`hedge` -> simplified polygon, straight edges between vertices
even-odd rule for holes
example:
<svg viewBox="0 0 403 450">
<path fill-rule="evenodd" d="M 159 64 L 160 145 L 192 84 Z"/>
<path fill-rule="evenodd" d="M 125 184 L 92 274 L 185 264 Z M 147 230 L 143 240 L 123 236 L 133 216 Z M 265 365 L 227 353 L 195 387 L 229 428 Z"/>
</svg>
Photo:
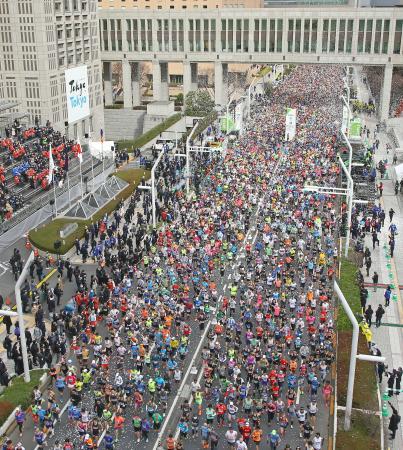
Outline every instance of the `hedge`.
<svg viewBox="0 0 403 450">
<path fill-rule="evenodd" d="M 97 221 L 105 215 L 113 212 L 120 201 L 126 199 L 135 191 L 143 176 L 143 174 L 147 180 L 150 176 L 150 172 L 139 169 L 132 169 L 128 170 L 122 170 L 115 173 L 114 174 L 130 184 L 95 214 L 93 217 L 87 220 L 80 220 L 69 218 L 60 218 L 52 221 L 35 230 L 29 231 L 29 239 L 33 246 L 41 250 L 62 255 L 63 255 L 73 247 L 76 238 L 80 239 L 84 236 L 85 226 L 89 226 L 93 222 Z M 54 242 L 60 239 L 59 231 L 67 224 L 75 222 L 78 224 L 78 228 L 71 234 L 64 239 L 60 248 L 56 251 L 54 248 Z"/>
<path fill-rule="evenodd" d="M 130 152 L 132 152 L 134 148 L 141 148 L 150 141 L 159 136 L 159 134 L 166 130 L 176 123 L 181 119 L 182 115 L 181 113 L 176 113 L 165 120 L 137 138 L 132 140 L 124 140 L 118 141 L 119 149 L 121 150 L 126 148 Z"/>
<path fill-rule="evenodd" d="M 48 371 L 40 369 L 36 369 L 31 371 L 30 372 L 31 380 L 29 383 L 25 383 L 23 375 L 17 377 L 12 380 L 9 385 L 0 396 L 0 426 L 5 422 L 8 417 L 18 405 L 21 405 L 22 409 L 26 409 L 32 404 L 32 394 L 34 387 L 39 385 L 41 376 Z"/>
</svg>

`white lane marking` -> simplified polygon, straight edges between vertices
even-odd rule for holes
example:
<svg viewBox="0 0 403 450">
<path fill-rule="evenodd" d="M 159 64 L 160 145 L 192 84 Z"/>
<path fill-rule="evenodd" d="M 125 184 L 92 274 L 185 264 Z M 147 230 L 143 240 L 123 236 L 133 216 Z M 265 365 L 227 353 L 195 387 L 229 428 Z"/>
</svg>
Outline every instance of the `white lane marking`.
<svg viewBox="0 0 403 450">
<path fill-rule="evenodd" d="M 153 450 L 157 450 L 158 444 L 164 433 L 170 418 L 174 412 L 176 404 L 185 385 L 188 378 L 193 367 L 194 362 L 199 353 L 204 342 L 206 336 L 212 323 L 212 319 L 210 319 L 200 339 L 200 341 L 195 351 L 192 359 L 189 364 L 188 368 L 185 375 L 179 388 L 178 393 L 175 398 L 167 415 L 166 416 L 162 427 L 158 434 Z M 218 305 L 220 304 L 222 299 L 222 294 L 218 301 Z"/>
</svg>

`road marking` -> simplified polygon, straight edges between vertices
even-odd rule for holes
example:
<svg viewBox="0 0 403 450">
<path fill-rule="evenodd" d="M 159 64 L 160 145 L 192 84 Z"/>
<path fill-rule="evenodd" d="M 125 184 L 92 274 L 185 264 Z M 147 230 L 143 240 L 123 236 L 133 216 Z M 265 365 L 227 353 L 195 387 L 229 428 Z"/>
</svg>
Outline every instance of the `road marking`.
<svg viewBox="0 0 403 450">
<path fill-rule="evenodd" d="M 44 283 L 58 270 L 54 268 L 39 282 L 36 286 L 37 289 L 41 287 L 43 283 Z"/>
<path fill-rule="evenodd" d="M 69 406 L 71 402 L 72 401 L 68 400 L 60 412 L 59 416 L 59 420 L 60 419 L 66 410 Z M 39 449 L 39 445 L 36 445 L 35 449 L 33 450 L 37 450 Z M 54 424 L 55 425 L 57 421 L 55 419 Z M 47 433 L 45 439 L 45 441 L 47 437 Z M 53 428 L 54 430 L 54 427 Z"/>
<path fill-rule="evenodd" d="M 210 327 L 212 323 L 212 319 L 210 319 L 200 339 L 200 341 L 188 366 L 188 368 L 179 388 L 176 396 L 167 415 L 166 416 L 162 427 L 158 434 L 153 450 L 157 450 L 158 444 L 164 433 L 170 418 L 174 412 L 176 404 L 185 385 L 197 356 L 200 351 L 208 332 Z M 218 301 L 218 306 L 223 298 L 221 294 Z"/>
</svg>

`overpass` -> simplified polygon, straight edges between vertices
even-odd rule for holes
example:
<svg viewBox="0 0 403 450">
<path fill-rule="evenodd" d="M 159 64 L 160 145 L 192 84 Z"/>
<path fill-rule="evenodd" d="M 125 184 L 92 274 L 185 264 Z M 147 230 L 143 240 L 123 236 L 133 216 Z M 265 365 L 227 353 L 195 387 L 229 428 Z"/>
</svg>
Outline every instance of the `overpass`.
<svg viewBox="0 0 403 450">
<path fill-rule="evenodd" d="M 380 108 L 381 120 L 388 117 L 393 66 L 403 65 L 403 8 L 305 7 L 296 8 L 169 10 L 106 9 L 97 11 L 100 22 L 101 60 L 103 61 L 105 105 L 112 103 L 112 79 L 111 62 L 121 61 L 123 74 L 124 106 L 129 108 L 140 103 L 140 84 L 139 61 L 152 61 L 154 100 L 168 100 L 168 62 L 184 62 L 184 93 L 197 87 L 197 62 L 210 62 L 214 64 L 215 74 L 215 104 L 225 105 L 227 101 L 226 77 L 229 63 L 316 64 L 373 65 L 385 67 Z"/>
</svg>

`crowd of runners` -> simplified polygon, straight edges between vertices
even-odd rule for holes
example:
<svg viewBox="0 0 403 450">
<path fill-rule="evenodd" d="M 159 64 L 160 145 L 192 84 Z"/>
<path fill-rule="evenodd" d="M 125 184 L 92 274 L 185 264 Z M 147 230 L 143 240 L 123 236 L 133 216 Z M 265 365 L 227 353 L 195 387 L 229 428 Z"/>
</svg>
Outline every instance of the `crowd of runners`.
<svg viewBox="0 0 403 450">
<path fill-rule="evenodd" d="M 260 444 L 265 448 L 322 450 L 331 396 L 330 370 L 334 357 L 332 281 L 336 265 L 339 204 L 329 196 L 303 191 L 304 184 L 337 185 L 340 171 L 336 157 L 341 109 L 339 98 L 342 88 L 342 67 L 306 66 L 297 67 L 269 96 L 257 98 L 244 134 L 227 151 L 223 159 L 219 154 L 195 157 L 192 163 L 194 193 L 187 198 L 179 183 L 183 167 L 182 161 L 165 156 L 160 170 L 159 199 L 160 228 L 150 231 L 147 221 L 149 202 L 146 192 L 119 207 L 114 215 L 89 229 L 86 237 L 88 253 L 98 264 L 95 275 L 87 277 L 84 270 L 58 266 L 61 282 L 77 284 L 75 299 L 52 310 L 51 349 L 55 354 L 50 371 L 53 385 L 45 395 L 36 390 L 32 414 L 36 425 L 34 439 L 40 450 L 45 444 L 57 450 L 105 448 L 111 450 L 134 445 L 149 446 L 158 442 L 158 449 L 204 448 L 259 449 Z M 180 397 L 173 412 L 171 407 L 203 332 L 207 331 L 196 373 L 188 378 L 189 397 Z M 284 142 L 286 107 L 297 108 L 297 135 L 292 142 Z M 63 428 L 57 421 L 67 396 L 70 401 L 67 408 L 68 422 Z M 146 214 L 135 212 L 138 205 L 146 206 Z M 69 346 L 60 352 L 59 342 L 67 342 Z M 22 446 L 11 443 L 9 449 L 23 450 Z"/>
</svg>

